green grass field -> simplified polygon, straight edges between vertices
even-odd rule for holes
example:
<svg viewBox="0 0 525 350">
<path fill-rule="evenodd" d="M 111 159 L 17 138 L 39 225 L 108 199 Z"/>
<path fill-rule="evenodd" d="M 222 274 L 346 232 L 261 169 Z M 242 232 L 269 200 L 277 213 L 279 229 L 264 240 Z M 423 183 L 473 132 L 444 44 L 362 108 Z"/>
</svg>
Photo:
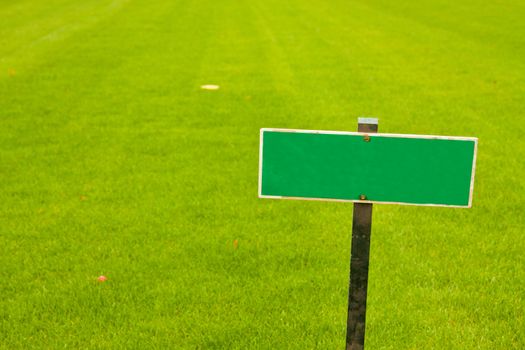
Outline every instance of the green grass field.
<svg viewBox="0 0 525 350">
<path fill-rule="evenodd" d="M 374 208 L 366 341 L 367 349 L 525 349 L 525 3 L 521 1 L 344 1 L 296 0 L 286 1 L 48 0 L 0 0 L 0 349 L 344 349 L 345 339 L 352 204 L 257 199 L 259 128 L 268 127 L 355 131 L 358 115 L 380 117 L 380 132 L 470 136 L 480 137 L 473 208 L 465 209 L 378 205 Z M 221 85 L 218 91 L 201 90 L 203 84 Z M 98 275 L 107 275 L 108 282 L 97 282 Z"/>
</svg>

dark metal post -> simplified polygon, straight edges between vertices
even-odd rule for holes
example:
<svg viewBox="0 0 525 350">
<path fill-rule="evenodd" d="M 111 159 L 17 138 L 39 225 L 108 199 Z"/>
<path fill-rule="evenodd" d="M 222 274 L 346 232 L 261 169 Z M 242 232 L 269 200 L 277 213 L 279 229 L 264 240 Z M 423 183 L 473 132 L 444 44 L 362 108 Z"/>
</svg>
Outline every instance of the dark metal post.
<svg viewBox="0 0 525 350">
<path fill-rule="evenodd" d="M 372 203 L 354 203 L 353 214 L 352 239 L 351 248 L 350 274 L 346 345 L 346 350 L 363 350 L 364 348 L 366 317 L 367 286 L 368 282 L 369 257 L 372 215 Z M 358 132 L 371 133 L 376 133 L 378 130 L 378 120 L 374 118 L 358 118 Z M 367 199 L 365 192 L 359 195 L 363 199 Z"/>
</svg>

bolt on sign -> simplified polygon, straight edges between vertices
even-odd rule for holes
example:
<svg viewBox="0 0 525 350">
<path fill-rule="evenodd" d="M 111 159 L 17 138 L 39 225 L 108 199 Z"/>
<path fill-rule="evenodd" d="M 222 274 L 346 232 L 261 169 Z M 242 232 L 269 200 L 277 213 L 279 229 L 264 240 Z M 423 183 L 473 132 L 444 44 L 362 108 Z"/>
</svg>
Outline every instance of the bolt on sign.
<svg viewBox="0 0 525 350">
<path fill-rule="evenodd" d="M 378 123 L 376 118 L 358 118 L 358 132 L 282 129 L 263 128 L 260 133 L 259 182 L 259 198 L 294 199 L 354 202 L 351 269 L 347 331 L 347 349 L 363 349 L 366 311 L 366 298 L 372 207 L 373 203 L 471 208 L 472 203 L 477 147 L 477 138 L 465 137 L 391 134 L 377 133 Z"/>
</svg>

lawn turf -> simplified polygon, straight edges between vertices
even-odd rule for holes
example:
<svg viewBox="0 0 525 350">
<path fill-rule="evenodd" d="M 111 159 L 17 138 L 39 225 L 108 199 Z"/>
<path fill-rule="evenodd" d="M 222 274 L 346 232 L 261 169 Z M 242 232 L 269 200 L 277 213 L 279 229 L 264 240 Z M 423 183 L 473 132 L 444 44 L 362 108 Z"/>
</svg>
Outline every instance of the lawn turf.
<svg viewBox="0 0 525 350">
<path fill-rule="evenodd" d="M 480 137 L 473 209 L 460 209 L 375 205 L 374 210 L 367 323 L 366 349 L 525 349 L 525 139 L 525 3 L 518 1 L 395 1 L 283 1 L 51 0 L 0 1 L 0 349 L 125 349 L 344 349 L 352 205 L 337 203 L 265 200 L 257 198 L 259 127 L 355 130 L 357 116 L 379 116 L 381 132 L 471 136 Z M 218 91 L 200 90 L 202 84 L 220 84 Z M 109 277 L 105 284 L 95 281 L 100 274 Z"/>
</svg>

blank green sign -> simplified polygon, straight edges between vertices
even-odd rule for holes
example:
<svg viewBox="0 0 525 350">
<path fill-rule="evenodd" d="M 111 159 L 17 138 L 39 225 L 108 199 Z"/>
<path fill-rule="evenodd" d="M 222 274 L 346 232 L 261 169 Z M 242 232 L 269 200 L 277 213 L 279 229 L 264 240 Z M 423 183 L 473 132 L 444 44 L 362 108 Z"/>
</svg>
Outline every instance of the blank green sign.
<svg viewBox="0 0 525 350">
<path fill-rule="evenodd" d="M 373 134 L 347 133 L 318 131 L 261 129 L 261 151 L 259 182 L 259 197 L 293 197 L 299 199 L 316 199 L 358 201 L 365 196 L 365 201 L 391 203 L 426 205 L 438 205 L 471 207 L 475 157 L 477 138 L 463 138 L 428 136 Z"/>
</svg>

